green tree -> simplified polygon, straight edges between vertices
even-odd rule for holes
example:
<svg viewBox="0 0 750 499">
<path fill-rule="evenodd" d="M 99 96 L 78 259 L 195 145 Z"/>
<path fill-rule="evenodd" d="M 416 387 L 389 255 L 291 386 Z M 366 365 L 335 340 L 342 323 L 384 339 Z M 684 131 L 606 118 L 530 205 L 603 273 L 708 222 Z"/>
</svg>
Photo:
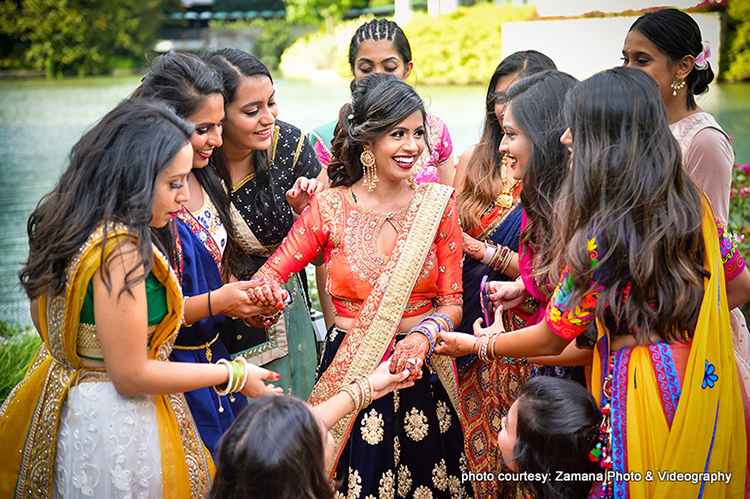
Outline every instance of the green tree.
<svg viewBox="0 0 750 499">
<path fill-rule="evenodd" d="M 163 0 L 108 0 L 104 2 L 95 0 L 0 0 L 0 33 L 26 47 L 21 56 L 26 67 L 44 71 L 51 76 L 70 74 L 86 75 L 108 73 L 113 67 L 130 65 L 144 60 L 144 53 L 153 42 L 157 28 Z"/>
<path fill-rule="evenodd" d="M 365 0 L 284 0 L 286 5 L 287 19 L 293 22 L 308 22 L 323 19 L 325 22 L 326 31 L 330 33 L 333 29 L 334 23 L 339 21 L 344 13 L 353 8 L 361 8 L 367 5 Z"/>
<path fill-rule="evenodd" d="M 285 6 L 283 0 L 214 0 L 213 11 L 217 12 L 226 11 L 224 12 L 243 11 L 264 11 L 269 10 L 273 11 L 284 10 Z"/>
<path fill-rule="evenodd" d="M 750 0 L 730 0 L 727 9 L 727 40 L 722 61 L 722 78 L 729 81 L 750 80 Z"/>
</svg>

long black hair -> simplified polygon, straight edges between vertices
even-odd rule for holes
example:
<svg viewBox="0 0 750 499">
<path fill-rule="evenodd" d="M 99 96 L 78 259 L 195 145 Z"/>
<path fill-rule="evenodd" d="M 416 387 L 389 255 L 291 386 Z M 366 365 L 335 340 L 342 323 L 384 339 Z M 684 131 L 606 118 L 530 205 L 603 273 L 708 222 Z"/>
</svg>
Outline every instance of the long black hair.
<svg viewBox="0 0 750 499">
<path fill-rule="evenodd" d="M 225 106 L 233 103 L 237 97 L 237 92 L 244 77 L 266 76 L 272 84 L 274 82 L 268 69 L 261 61 L 251 54 L 235 48 L 222 48 L 207 52 L 203 57 L 204 61 L 219 74 L 224 88 L 225 100 Z M 255 184 L 258 190 L 258 194 L 253 201 L 254 212 L 268 214 L 272 211 L 274 217 L 280 217 L 291 225 L 291 214 L 289 208 L 277 205 L 276 198 L 283 200 L 284 196 L 274 196 L 275 187 L 268 170 L 269 160 L 269 152 L 265 150 L 254 151 L 253 163 L 255 174 Z M 231 176 L 224 146 L 213 151 L 212 160 L 217 171 L 228 187 L 232 187 Z"/>
<path fill-rule="evenodd" d="M 639 344 L 650 343 L 655 332 L 662 341 L 671 342 L 692 337 L 702 302 L 706 272 L 704 266 L 705 244 L 702 231 L 702 203 L 700 191 L 682 167 L 682 152 L 667 123 L 666 110 L 655 81 L 643 71 L 626 67 L 617 67 L 597 74 L 577 85 L 568 95 L 565 107 L 565 117 L 573 139 L 572 165 L 555 206 L 554 264 L 557 269 L 567 266 L 574 283 L 591 283 L 594 276 L 601 288 L 596 310 L 597 320 L 612 321 L 612 326 L 635 334 Z M 581 304 L 590 286 L 582 285 L 573 287 L 569 300 L 571 308 Z M 599 264 L 592 265 L 592 254 Z M 597 247 L 591 248 L 592 237 Z"/>
<path fill-rule="evenodd" d="M 149 72 L 145 75 L 140 86 L 132 93 L 131 98 L 149 99 L 164 102 L 174 108 L 179 116 L 186 118 L 199 111 L 209 97 L 215 95 L 223 95 L 224 88 L 218 74 L 199 58 L 191 54 L 171 52 L 156 57 Z M 222 224 L 227 230 L 227 244 L 224 252 L 221 269 L 224 280 L 228 281 L 237 246 L 235 233 L 231 216 L 230 201 L 227 191 L 213 165 L 209 164 L 206 168 L 196 168 L 191 171 L 206 192 L 216 208 Z"/>
<path fill-rule="evenodd" d="M 673 62 L 677 62 L 687 55 L 696 57 L 703 51 L 702 36 L 697 22 L 689 15 L 677 9 L 669 8 L 646 13 L 634 21 L 629 31 L 636 30 L 657 46 Z M 687 107 L 691 110 L 696 108 L 695 95 L 699 95 L 708 91 L 709 84 L 713 81 L 714 73 L 707 59 L 705 69 L 699 69 L 696 65 L 685 78 L 687 89 Z"/>
<path fill-rule="evenodd" d="M 504 134 L 495 112 L 495 105 L 498 100 L 505 102 L 506 98 L 505 92 L 501 95 L 495 91 L 498 81 L 503 77 L 517 74 L 519 79 L 546 70 L 555 70 L 556 66 L 550 58 L 540 52 L 532 50 L 526 50 L 513 53 L 501 61 L 491 77 L 486 96 L 486 111 L 483 131 L 479 142 L 472 154 L 471 161 L 467 168 L 465 180 L 462 185 L 461 191 L 457 193 L 457 204 L 464 231 L 479 226 L 481 215 L 497 194 L 493 189 L 501 178 L 500 166 L 502 155 L 499 151 L 499 146 Z"/>
<path fill-rule="evenodd" d="M 598 464 L 588 458 L 597 440 L 601 414 L 592 395 L 582 386 L 574 381 L 544 376 L 529 379 L 522 387 L 517 402 L 516 442 L 513 453 L 513 462 L 518 472 L 539 473 L 553 473 L 553 478 L 545 483 L 538 481 L 521 482 L 520 486 L 536 499 L 585 499 L 591 489 L 593 474 L 602 471 Z M 587 478 L 583 480 L 555 481 L 554 474 L 559 471 Z"/>
<path fill-rule="evenodd" d="M 553 70 L 548 70 L 524 78 L 509 89 L 508 98 L 516 124 L 527 135 L 530 145 L 530 153 L 523 176 L 523 189 L 521 193 L 521 202 L 526 213 L 528 222 L 520 238 L 523 247 L 530 241 L 539 247 L 539 254 L 545 262 L 552 231 L 551 215 L 557 195 L 569 169 L 569 153 L 566 146 L 559 141 L 566 127 L 563 110 L 567 92 L 578 82 L 569 74 Z M 535 271 L 535 278 L 539 284 L 546 282 L 548 265 L 541 264 Z"/>
<path fill-rule="evenodd" d="M 360 158 L 365 143 L 372 142 L 379 138 L 416 111 L 420 111 L 424 122 L 426 115 L 422 100 L 413 88 L 394 75 L 383 73 L 376 73 L 364 76 L 354 90 L 352 104 L 346 104 L 341 108 L 332 143 L 332 160 L 327 170 L 332 187 L 343 185 L 350 186 L 363 177 L 363 170 Z"/>
<path fill-rule="evenodd" d="M 318 423 L 308 407 L 303 401 L 291 396 L 267 396 L 256 401 L 243 410 L 222 438 L 216 458 L 217 470 L 208 499 L 333 499 L 334 493 L 325 473 L 323 438 Z"/>
<path fill-rule="evenodd" d="M 57 184 L 40 202 L 30 217 L 27 226 L 30 250 L 28 260 L 18 276 L 29 298 L 35 298 L 43 294 L 53 296 L 63 291 L 65 284 L 65 270 L 70 258 L 75 255 L 99 223 L 104 222 L 106 239 L 107 223 L 118 222 L 126 225 L 137 238 L 135 250 L 141 258 L 126 274 L 124 292 L 145 279 L 153 265 L 152 238 L 149 227 L 155 182 L 159 174 L 188 142 L 194 128 L 165 104 L 129 100 L 120 104 L 106 115 L 80 139 L 70 152 L 68 165 Z M 111 292 L 111 281 L 107 266 L 102 262 L 102 279 Z"/>
</svg>

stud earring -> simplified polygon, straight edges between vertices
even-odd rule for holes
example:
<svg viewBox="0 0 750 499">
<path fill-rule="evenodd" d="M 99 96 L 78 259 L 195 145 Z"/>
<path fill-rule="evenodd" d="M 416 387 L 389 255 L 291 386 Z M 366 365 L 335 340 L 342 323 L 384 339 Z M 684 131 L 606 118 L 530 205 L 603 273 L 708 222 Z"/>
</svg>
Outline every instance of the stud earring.
<svg viewBox="0 0 750 499">
<path fill-rule="evenodd" d="M 675 76 L 674 80 L 670 86 L 672 88 L 672 92 L 673 96 L 677 96 L 677 92 L 683 88 L 686 84 L 685 80 L 681 77 L 679 76 Z"/>
<path fill-rule="evenodd" d="M 375 156 L 373 152 L 365 148 L 360 155 L 360 160 L 363 166 L 364 185 L 367 187 L 368 191 L 373 191 L 375 188 L 378 181 L 377 173 L 375 163 Z"/>
</svg>

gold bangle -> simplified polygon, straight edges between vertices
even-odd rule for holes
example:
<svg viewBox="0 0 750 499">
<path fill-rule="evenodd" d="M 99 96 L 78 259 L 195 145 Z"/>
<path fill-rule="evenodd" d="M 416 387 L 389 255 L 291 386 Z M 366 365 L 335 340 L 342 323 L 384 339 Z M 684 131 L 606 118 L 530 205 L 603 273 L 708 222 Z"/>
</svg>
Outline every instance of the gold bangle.
<svg viewBox="0 0 750 499">
<path fill-rule="evenodd" d="M 342 386 L 336 393 L 344 392 L 348 393 L 351 397 L 354 403 L 354 411 L 358 410 L 361 403 L 361 399 L 354 389 L 352 385 L 348 384 Z M 348 411 L 351 412 L 353 411 Z"/>
</svg>

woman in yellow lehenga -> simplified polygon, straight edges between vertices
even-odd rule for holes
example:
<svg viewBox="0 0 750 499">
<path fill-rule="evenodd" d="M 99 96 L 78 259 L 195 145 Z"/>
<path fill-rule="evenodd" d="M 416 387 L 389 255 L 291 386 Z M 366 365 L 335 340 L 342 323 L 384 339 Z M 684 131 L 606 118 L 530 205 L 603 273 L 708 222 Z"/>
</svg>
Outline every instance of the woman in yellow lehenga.
<svg viewBox="0 0 750 499">
<path fill-rule="evenodd" d="M 166 362 L 182 320 L 183 302 L 178 279 L 164 254 L 170 254 L 172 232 L 167 227 L 188 197 L 186 178 L 192 166 L 191 127 L 166 106 L 128 101 L 111 111 L 77 143 L 70 155 L 70 163 L 54 190 L 42 200 L 28 222 L 30 254 L 21 276 L 44 342 L 22 382 L 13 390 L 0 411 L 0 446 L 8 453 L 0 474 L 0 497 L 201 497 L 210 487 L 214 463 L 204 447 L 181 392 L 211 385 L 224 394 L 238 391 L 253 397 L 268 390 L 260 379 L 277 377 L 273 372 L 238 361 L 218 365 Z"/>
<path fill-rule="evenodd" d="M 654 81 L 642 72 L 621 66 L 598 74 L 574 87 L 567 97 L 565 116 L 569 128 L 560 139 L 572 150 L 571 170 L 555 206 L 552 268 L 562 269 L 560 281 L 549 303 L 545 320 L 535 326 L 503 334 L 490 334 L 476 344 L 485 357 L 559 354 L 573 338 L 579 337 L 594 320 L 599 331 L 590 386 L 602 412 L 601 434 L 592 455 L 606 469 L 622 473 L 596 483 L 589 497 L 648 498 L 685 497 L 735 498 L 744 495 L 747 447 L 745 423 L 732 342 L 728 311 L 750 299 L 750 273 L 702 194 L 682 168 L 681 152 L 667 125 L 665 109 Z M 438 352 L 459 356 L 473 349 L 475 337 L 460 333 L 444 333 Z M 687 480 L 677 480 L 671 472 L 690 473 Z M 719 472 L 731 475 L 731 480 L 716 480 Z"/>
</svg>

